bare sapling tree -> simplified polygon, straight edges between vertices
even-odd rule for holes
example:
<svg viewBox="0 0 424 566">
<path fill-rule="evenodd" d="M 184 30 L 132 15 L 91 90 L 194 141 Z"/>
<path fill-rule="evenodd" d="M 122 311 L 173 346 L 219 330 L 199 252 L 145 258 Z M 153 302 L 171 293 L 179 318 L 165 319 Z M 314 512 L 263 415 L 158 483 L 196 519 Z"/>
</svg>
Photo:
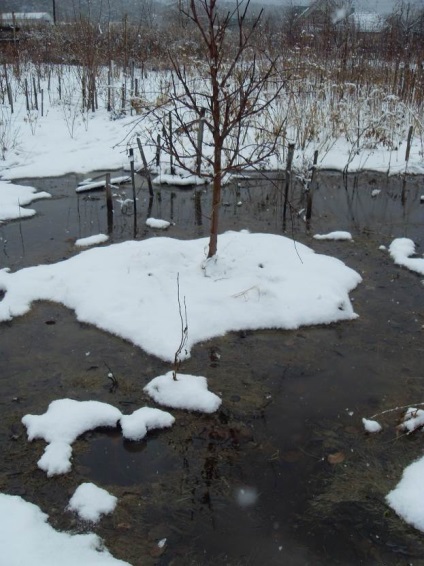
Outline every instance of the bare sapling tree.
<svg viewBox="0 0 424 566">
<path fill-rule="evenodd" d="M 181 337 L 180 342 L 174 356 L 174 360 L 172 374 L 174 381 L 177 381 L 177 376 L 181 363 L 181 355 L 184 350 L 184 354 L 187 355 L 187 351 L 185 348 L 187 344 L 188 340 L 188 329 L 187 308 L 186 304 L 185 295 L 183 300 L 184 310 L 183 309 L 181 301 L 180 295 L 179 272 L 177 275 L 177 297 L 181 329 Z"/>
<path fill-rule="evenodd" d="M 227 12 L 220 11 L 217 0 L 188 0 L 186 8 L 181 7 L 181 12 L 191 25 L 187 28 L 198 40 L 191 58 L 184 49 L 184 59 L 178 51 L 169 52 L 172 74 L 167 102 L 155 110 L 155 115 L 163 124 L 162 148 L 169 156 L 172 162 L 192 174 L 199 174 L 199 128 L 205 129 L 205 140 L 202 146 L 200 158 L 212 180 L 212 203 L 208 259 L 217 253 L 217 246 L 222 183 L 224 175 L 233 171 L 262 164 L 275 152 L 281 131 L 274 131 L 272 136 L 265 135 L 259 119 L 261 114 L 277 98 L 285 84 L 278 75 L 277 60 L 265 52 L 260 53 L 254 41 L 260 29 L 262 10 L 254 17 L 249 9 L 250 0 L 236 0 L 234 8 Z M 173 131 L 168 127 L 172 116 Z"/>
</svg>

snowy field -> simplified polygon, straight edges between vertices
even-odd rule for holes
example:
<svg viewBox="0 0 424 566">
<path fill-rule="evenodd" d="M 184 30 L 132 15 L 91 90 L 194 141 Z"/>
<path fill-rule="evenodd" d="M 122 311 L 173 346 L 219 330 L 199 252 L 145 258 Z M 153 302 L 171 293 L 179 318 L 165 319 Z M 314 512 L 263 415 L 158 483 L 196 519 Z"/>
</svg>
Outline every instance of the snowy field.
<svg viewBox="0 0 424 566">
<path fill-rule="evenodd" d="M 97 246 L 56 264 L 35 266 L 12 273 L 4 265 L 0 271 L 0 321 L 9 321 L 30 311 L 33 301 L 44 300 L 60 303 L 73 310 L 77 318 L 129 341 L 150 354 L 172 364 L 180 343 L 179 361 L 189 357 L 193 345 L 233 330 L 288 329 L 356 319 L 349 294 L 361 283 L 363 277 L 338 259 L 321 254 L 284 236 L 229 231 L 219 237 L 218 256 L 206 260 L 207 239 L 184 241 L 163 237 L 107 245 L 107 236 L 99 234 L 77 241 L 77 247 Z M 29 217 L 36 213 L 27 206 L 35 199 L 50 198 L 49 194 L 9 182 L 15 179 L 128 167 L 127 149 L 134 144 L 134 132 L 144 141 L 149 163 L 154 159 L 155 146 L 149 145 L 151 124 L 129 113 L 113 120 L 105 108 L 105 92 L 97 112 L 81 111 L 75 76 L 70 69 L 60 69 L 62 94 L 59 98 L 56 78 L 40 80 L 44 95 L 43 117 L 38 109 L 27 111 L 21 85 L 13 78 L 12 89 L 16 97 L 13 115 L 6 104 L 1 104 L 0 137 L 3 149 L 0 164 L 0 223 Z M 303 150 L 296 149 L 294 165 L 301 174 L 309 168 L 315 149 L 319 150 L 318 167 L 354 171 L 366 168 L 391 173 L 424 173 L 423 131 L 415 133 L 408 163 L 405 159 L 407 123 L 399 124 L 392 117 L 415 111 L 379 93 L 382 101 L 378 124 L 389 133 L 393 142 L 389 148 L 370 141 L 369 137 L 355 135 L 350 125 L 355 115 L 374 123 L 377 118 L 362 110 L 375 105 L 357 95 L 357 109 L 346 111 L 344 134 L 338 137 L 325 125 L 319 139 L 310 139 Z M 173 414 L 149 407 L 140 407 L 128 416 L 116 408 L 93 400 L 87 405 L 65 398 L 53 402 L 43 415 L 21 415 L 30 440 L 43 437 L 48 446 L 37 465 L 50 476 L 71 472 L 72 443 L 80 435 L 99 426 L 121 427 L 124 437 L 139 442 L 152 428 L 169 428 L 175 421 Z M 6 566 L 43 566 L 60 564 L 126 564 L 110 555 L 95 534 L 77 535 L 56 532 L 38 507 L 18 496 L 0 495 L 0 542 L 2 558 Z M 171 372 L 155 378 L 145 389 L 154 402 L 169 408 L 212 413 L 227 400 L 208 390 L 206 377 L 177 374 L 174 380 Z M 420 480 L 424 459 L 406 469 L 401 482 L 386 498 L 400 516 L 420 530 L 424 530 L 424 489 Z M 117 502 L 115 496 L 88 484 L 82 485 L 70 500 L 69 509 L 88 521 L 97 522 L 103 514 L 113 513 Z M 424 276 L 424 260 L 408 237 L 392 241 L 389 251 L 394 263 Z M 143 86 L 146 98 L 159 96 L 158 85 L 163 78 L 151 74 Z M 318 240 L 340 240 L 354 246 L 350 233 L 341 230 L 314 236 Z M 288 128 L 288 138 L 296 141 L 302 133 L 302 123 L 293 121 Z M 263 165 L 268 169 L 279 169 L 284 163 L 284 151 Z M 378 422 L 366 419 L 363 424 L 369 434 L 381 431 Z M 287 101 L 282 100 L 279 108 L 270 108 L 267 120 L 274 120 Z M 152 218 L 149 225 L 160 230 L 170 223 Z M 169 163 L 164 160 L 158 172 L 167 181 Z M 320 110 L 324 120 L 330 109 L 330 97 Z"/>
<path fill-rule="evenodd" d="M 112 112 L 107 112 L 107 69 L 100 69 L 98 79 L 98 108 L 94 113 L 87 109 L 83 109 L 80 88 L 80 70 L 76 67 L 41 67 L 36 69 L 29 66 L 18 79 L 9 68 L 9 84 L 14 97 L 13 114 L 6 98 L 0 108 L 0 178 L 13 179 L 60 175 L 71 172 L 90 172 L 96 169 L 118 169 L 129 165 L 128 150 L 131 146 L 139 156 L 135 138 L 140 137 L 149 164 L 155 160 L 155 136 L 162 131 L 157 119 L 167 115 L 172 106 L 162 103 L 170 95 L 171 79 L 169 74 L 151 71 L 146 77 L 140 78 L 140 91 L 137 98 L 141 103 L 146 116 L 136 114 L 132 106 L 130 92 L 123 113 L 120 98 L 121 86 L 128 83 L 128 78 L 118 74 L 112 87 Z M 349 84 L 345 84 L 342 104 L 337 88 L 331 81 L 321 83 L 315 97 L 310 97 L 310 91 L 318 88 L 316 84 L 304 84 L 297 94 L 289 87 L 280 93 L 266 111 L 246 128 L 244 146 L 251 144 L 266 144 L 274 131 L 284 122 L 285 138 L 277 139 L 277 152 L 261 166 L 268 170 L 285 168 L 288 142 L 296 144 L 293 167 L 304 175 L 313 162 L 314 152 L 318 151 L 317 167 L 354 172 L 367 169 L 393 174 L 407 172 L 419 174 L 424 172 L 423 156 L 424 130 L 420 120 L 421 108 L 408 106 L 395 96 L 388 94 L 377 88 L 371 91 Z M 31 90 L 28 110 L 24 93 L 24 78 L 31 87 L 37 74 L 37 94 Z M 184 152 L 189 140 L 176 128 L 175 143 Z M 409 125 L 414 126 L 409 159 L 405 162 Z M 169 162 L 163 154 L 159 174 L 168 174 Z M 210 156 L 213 150 L 210 139 L 206 135 L 204 147 L 205 156 Z M 211 173 L 204 159 L 202 174 Z M 151 111 L 161 103 L 161 115 Z M 274 96 L 271 86 L 264 96 Z M 43 113 L 41 109 L 41 90 L 43 94 Z M 38 111 L 33 107 L 36 95 Z M 188 123 L 194 117 L 187 115 Z"/>
</svg>

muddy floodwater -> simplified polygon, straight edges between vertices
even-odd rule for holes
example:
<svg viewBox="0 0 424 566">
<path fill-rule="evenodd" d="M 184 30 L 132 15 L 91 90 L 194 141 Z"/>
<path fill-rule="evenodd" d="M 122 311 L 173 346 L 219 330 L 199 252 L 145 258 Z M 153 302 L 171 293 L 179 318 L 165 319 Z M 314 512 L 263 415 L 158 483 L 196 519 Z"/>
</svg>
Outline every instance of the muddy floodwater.
<svg viewBox="0 0 424 566">
<path fill-rule="evenodd" d="M 170 369 L 169 365 L 116 337 L 76 321 L 74 314 L 58 304 L 37 302 L 27 315 L 0 325 L 1 448 L 0 492 L 21 496 L 41 507 L 54 527 L 76 533 L 92 530 L 100 535 L 113 555 L 135 566 L 235 566 L 424 565 L 424 534 L 405 524 L 385 503 L 385 496 L 398 482 L 405 466 L 424 454 L 422 433 L 402 437 L 395 432 L 401 411 L 388 412 L 378 419 L 385 428 L 380 435 L 366 436 L 360 419 L 396 407 L 424 402 L 424 277 L 396 266 L 385 249 L 396 236 L 414 239 L 420 257 L 424 251 L 424 182 L 422 177 L 389 177 L 366 172 L 343 179 L 339 173 L 323 172 L 315 177 L 311 222 L 304 222 L 305 195 L 300 184 L 293 185 L 285 220 L 283 216 L 284 179 L 240 179 L 225 188 L 222 200 L 220 229 L 260 231 L 290 236 L 321 253 L 335 256 L 360 273 L 364 281 L 350 294 L 359 319 L 337 324 L 293 330 L 231 333 L 196 346 L 180 371 L 207 377 L 210 389 L 223 397 L 221 409 L 212 416 L 173 410 L 176 422 L 172 429 L 152 432 L 141 442 L 124 441 L 118 431 L 98 430 L 85 434 L 74 443 L 72 472 L 50 478 L 36 466 L 45 446 L 45 441 L 28 442 L 21 419 L 26 413 L 41 414 L 55 398 L 96 399 L 115 405 L 126 413 L 151 402 L 142 391 L 145 383 Z M 53 196 L 29 205 L 38 212 L 33 218 L 0 225 L 0 266 L 15 270 L 41 263 L 57 262 L 78 253 L 75 239 L 108 231 L 104 192 L 75 193 L 80 176 L 70 175 L 60 178 L 19 180 Z M 156 187 L 150 200 L 144 178 L 137 176 L 137 221 L 134 225 L 131 186 L 114 189 L 114 224 L 110 242 L 162 236 L 162 232 L 145 227 L 147 216 L 173 222 L 165 236 L 183 238 L 206 237 L 209 228 L 210 190 L 203 188 Z M 116 510 L 93 527 L 81 522 L 65 509 L 76 487 L 90 480 L 120 498 Z M 312 235 L 337 230 L 351 231 L 354 242 L 315 240 Z M 111 388 L 109 367 L 119 383 Z"/>
</svg>

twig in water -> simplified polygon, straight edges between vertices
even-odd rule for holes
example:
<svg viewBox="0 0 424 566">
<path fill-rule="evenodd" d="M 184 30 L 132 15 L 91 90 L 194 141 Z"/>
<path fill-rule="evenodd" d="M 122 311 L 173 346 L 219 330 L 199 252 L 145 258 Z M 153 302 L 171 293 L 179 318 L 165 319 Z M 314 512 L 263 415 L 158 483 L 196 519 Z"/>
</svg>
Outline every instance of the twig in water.
<svg viewBox="0 0 424 566">
<path fill-rule="evenodd" d="M 420 403 L 412 403 L 408 405 L 400 406 L 385 410 L 369 417 L 371 419 L 373 419 L 384 414 L 404 409 L 408 409 L 409 408 L 413 405 L 414 406 L 420 406 L 424 405 L 424 401 Z"/>
</svg>

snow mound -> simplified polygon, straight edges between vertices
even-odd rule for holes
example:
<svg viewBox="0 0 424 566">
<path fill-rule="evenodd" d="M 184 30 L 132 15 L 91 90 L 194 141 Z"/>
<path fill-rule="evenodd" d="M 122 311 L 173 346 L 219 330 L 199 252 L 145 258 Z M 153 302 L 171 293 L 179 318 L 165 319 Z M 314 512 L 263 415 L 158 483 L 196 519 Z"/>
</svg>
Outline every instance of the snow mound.
<svg viewBox="0 0 424 566">
<path fill-rule="evenodd" d="M 151 228 L 156 229 L 167 229 L 171 224 L 171 223 L 165 220 L 152 218 L 148 218 L 146 221 L 146 225 Z"/>
<path fill-rule="evenodd" d="M 67 473 L 71 470 L 72 444 L 82 433 L 101 427 L 115 427 L 120 423 L 124 438 L 136 441 L 142 440 L 150 429 L 171 427 L 176 419 L 170 414 L 155 408 L 144 407 L 137 410 L 130 415 L 122 415 L 120 410 L 106 403 L 95 401 L 77 401 L 69 399 L 60 399 L 52 402 L 45 413 L 41 415 L 25 415 L 22 419 L 23 424 L 27 427 L 28 440 L 43 439 L 48 443 L 43 455 L 38 462 L 38 467 L 46 472 L 50 476 Z"/>
<path fill-rule="evenodd" d="M 115 427 L 121 416 L 121 412 L 113 406 L 97 401 L 77 401 L 69 399 L 60 399 L 51 402 L 46 413 L 39 415 L 26 414 L 22 419 L 22 423 L 26 426 L 29 441 L 36 439 L 44 439 L 48 444 L 43 455 L 38 462 L 38 466 L 45 471 L 49 477 L 56 474 L 67 473 L 71 468 L 70 460 L 72 453 L 71 444 L 84 432 L 100 427 Z"/>
<path fill-rule="evenodd" d="M 369 419 L 363 418 L 362 421 L 363 424 L 365 429 L 368 433 L 376 433 L 381 431 L 382 427 L 377 421 Z"/>
<path fill-rule="evenodd" d="M 67 508 L 68 509 L 77 513 L 82 520 L 93 522 L 98 522 L 101 516 L 113 512 L 117 504 L 117 498 L 103 489 L 98 487 L 92 483 L 82 483 L 77 489 L 72 497 Z"/>
<path fill-rule="evenodd" d="M 130 415 L 126 415 L 122 416 L 120 422 L 122 429 L 123 436 L 127 439 L 137 441 L 143 439 L 149 430 L 160 428 L 167 428 L 172 426 L 176 419 L 169 413 L 156 408 L 144 407 L 135 411 Z"/>
<path fill-rule="evenodd" d="M 221 398 L 208 390 L 206 377 L 201 376 L 197 376 L 185 374 L 176 374 L 177 379 L 173 380 L 173 371 L 166 374 L 155 378 L 145 386 L 144 391 L 148 394 L 159 404 L 174 408 L 209 413 L 213 413 L 218 409 L 222 402 Z"/>
</svg>

